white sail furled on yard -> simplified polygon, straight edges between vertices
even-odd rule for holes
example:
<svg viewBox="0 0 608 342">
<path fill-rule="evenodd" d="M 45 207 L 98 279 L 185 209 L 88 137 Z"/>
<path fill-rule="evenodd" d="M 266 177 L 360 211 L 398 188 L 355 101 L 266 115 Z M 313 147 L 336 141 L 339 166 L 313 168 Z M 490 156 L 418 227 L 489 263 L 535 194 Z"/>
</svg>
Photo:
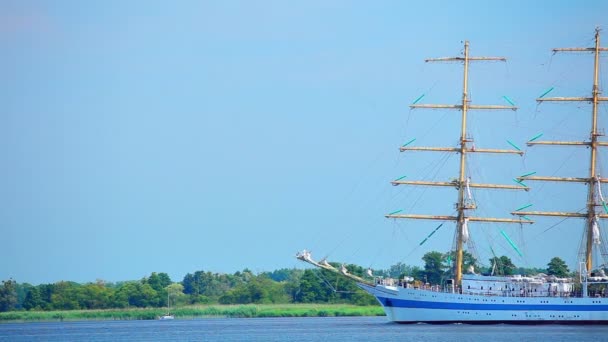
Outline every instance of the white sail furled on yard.
<svg viewBox="0 0 608 342">
<path fill-rule="evenodd" d="M 598 220 L 598 218 L 599 217 L 595 216 L 592 223 L 592 227 L 593 243 L 596 244 L 601 244 L 600 234 Z"/>
<path fill-rule="evenodd" d="M 470 235 L 469 237 L 468 223 L 469 219 L 467 218 L 465 218 L 462 227 L 462 239 L 463 243 L 467 243 L 469 239 Z"/>
</svg>

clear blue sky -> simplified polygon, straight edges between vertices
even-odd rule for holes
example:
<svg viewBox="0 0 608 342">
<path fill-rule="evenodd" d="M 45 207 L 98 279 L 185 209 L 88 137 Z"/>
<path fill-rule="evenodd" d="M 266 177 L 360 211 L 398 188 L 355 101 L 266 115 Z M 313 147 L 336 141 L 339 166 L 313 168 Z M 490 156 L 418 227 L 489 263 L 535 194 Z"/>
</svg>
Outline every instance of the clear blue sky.
<svg viewBox="0 0 608 342">
<path fill-rule="evenodd" d="M 454 145 L 458 138 L 458 112 L 410 111 L 407 105 L 424 93 L 423 103 L 456 103 L 461 96 L 460 64 L 424 64 L 424 58 L 460 55 L 463 40 L 470 40 L 472 55 L 506 56 L 510 62 L 474 66 L 471 70 L 471 95 L 474 103 L 504 104 L 503 94 L 518 103 L 520 111 L 472 114 L 471 133 L 480 147 L 509 148 L 505 139 L 521 144 L 540 131 L 549 139 L 585 140 L 589 132 L 588 105 L 537 106 L 533 99 L 549 87 L 556 87 L 552 95 L 577 96 L 590 94 L 591 56 L 551 56 L 551 47 L 591 46 L 595 26 L 603 27 L 608 47 L 608 2 L 597 1 L 489 1 L 485 2 L 329 1 L 1 1 L 0 5 L 0 223 L 2 248 L 0 278 L 35 284 L 63 280 L 81 281 L 138 279 L 154 272 L 166 272 L 176 281 L 197 270 L 232 273 L 247 267 L 257 272 L 287 267 L 305 267 L 292 257 L 299 249 L 310 248 L 315 256 L 380 268 L 399 262 L 421 264 L 420 258 L 429 248 L 447 252 L 452 244 L 453 224 L 445 224 L 423 249 L 417 244 L 438 225 L 434 222 L 393 222 L 382 215 L 401 208 L 422 213 L 451 214 L 456 195 L 453 189 L 409 189 L 389 186 L 389 180 L 405 175 L 413 179 L 428 178 L 423 170 L 441 155 L 399 154 L 397 147 L 414 137 L 419 145 Z M 524 266 L 542 266 L 558 254 L 574 267 L 583 222 L 569 221 L 542 233 L 557 221 L 544 220 L 532 228 L 480 226 L 471 229 L 483 261 L 489 257 L 489 246 Z M 585 176 L 588 156 L 559 156 L 536 147 L 525 157 L 478 157 L 470 166 L 481 166 L 473 180 L 509 183 L 514 176 L 532 170 L 552 176 L 558 169 L 566 175 Z M 553 191 L 542 185 L 529 194 L 476 192 L 482 214 L 505 216 L 516 207 L 533 201 L 536 209 L 576 211 L 585 206 L 583 186 Z M 525 258 L 518 258 L 499 236 L 503 228 L 523 247 Z M 437 177 L 443 181 L 457 174 L 451 157 Z"/>
</svg>

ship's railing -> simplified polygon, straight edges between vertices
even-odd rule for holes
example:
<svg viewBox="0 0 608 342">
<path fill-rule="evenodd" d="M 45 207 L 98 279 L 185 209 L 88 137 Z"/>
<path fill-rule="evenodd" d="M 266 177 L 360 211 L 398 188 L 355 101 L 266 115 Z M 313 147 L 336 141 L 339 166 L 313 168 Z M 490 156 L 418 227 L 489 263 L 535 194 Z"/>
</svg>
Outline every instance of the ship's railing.
<svg viewBox="0 0 608 342">
<path fill-rule="evenodd" d="M 375 277 L 374 280 L 375 285 L 391 287 L 396 287 L 424 291 L 451 293 L 453 292 L 468 295 L 486 297 L 497 297 L 495 296 L 512 297 L 537 298 L 542 297 L 559 297 L 563 298 L 578 297 L 583 297 L 583 291 L 579 289 L 570 291 L 548 291 L 536 292 L 523 289 L 516 290 L 484 291 L 473 291 L 466 289 L 463 290 L 457 286 L 453 289 L 451 284 L 437 285 L 432 285 L 428 283 L 423 283 L 391 278 Z M 608 282 L 589 282 L 588 285 L 597 284 L 595 285 L 603 284 L 607 287 L 600 289 L 588 289 L 588 297 L 603 298 L 608 298 Z"/>
<path fill-rule="evenodd" d="M 375 285 L 380 285 L 392 287 L 398 287 L 437 292 L 451 292 L 451 287 L 445 286 L 437 285 L 432 285 L 428 283 L 424 284 L 418 284 L 414 282 L 409 280 L 389 278 L 375 277 Z"/>
</svg>

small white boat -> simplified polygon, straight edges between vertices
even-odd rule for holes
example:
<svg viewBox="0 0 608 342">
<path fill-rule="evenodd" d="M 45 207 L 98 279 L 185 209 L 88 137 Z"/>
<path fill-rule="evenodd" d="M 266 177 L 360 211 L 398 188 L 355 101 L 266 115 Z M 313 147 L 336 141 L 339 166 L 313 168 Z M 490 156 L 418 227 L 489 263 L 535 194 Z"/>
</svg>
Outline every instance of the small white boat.
<svg viewBox="0 0 608 342">
<path fill-rule="evenodd" d="M 161 315 L 159 318 L 159 320 L 174 320 L 175 318 L 175 316 L 174 315 L 170 313 L 170 309 L 169 292 L 167 295 L 167 314 Z"/>
</svg>

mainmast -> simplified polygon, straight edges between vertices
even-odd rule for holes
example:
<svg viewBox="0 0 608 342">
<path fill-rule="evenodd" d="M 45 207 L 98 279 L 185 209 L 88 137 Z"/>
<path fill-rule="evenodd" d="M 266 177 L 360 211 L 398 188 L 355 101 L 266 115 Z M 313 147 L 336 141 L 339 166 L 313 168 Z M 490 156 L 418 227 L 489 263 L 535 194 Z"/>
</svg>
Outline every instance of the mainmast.
<svg viewBox="0 0 608 342">
<path fill-rule="evenodd" d="M 401 185 L 405 184 L 412 185 L 441 186 L 455 187 L 458 191 L 458 197 L 456 205 L 457 216 L 401 214 L 390 214 L 385 216 L 388 218 L 442 220 L 456 221 L 456 249 L 455 272 L 455 283 L 460 284 L 462 277 L 463 253 L 463 245 L 468 234 L 467 222 L 525 223 L 532 223 L 531 221 L 502 218 L 469 217 L 466 211 L 476 209 L 476 205 L 464 195 L 467 188 L 476 188 L 529 190 L 524 186 L 471 183 L 466 171 L 466 159 L 468 153 L 507 153 L 523 155 L 523 151 L 515 150 L 488 149 L 469 147 L 468 143 L 473 141 L 467 137 L 467 114 L 469 110 L 517 110 L 516 106 L 484 105 L 472 105 L 468 97 L 468 78 L 469 62 L 474 61 L 506 61 L 505 57 L 469 57 L 469 41 L 464 41 L 464 57 L 449 57 L 428 59 L 424 62 L 451 62 L 455 61 L 462 62 L 464 67 L 462 98 L 461 103 L 456 105 L 436 104 L 412 104 L 410 108 L 456 109 L 461 111 L 461 127 L 459 147 L 412 147 L 402 146 L 399 151 L 430 151 L 453 152 L 460 154 L 459 176 L 457 181 L 449 182 L 421 181 L 410 181 L 396 180 L 391 183 L 395 185 Z"/>
<path fill-rule="evenodd" d="M 590 136 L 589 141 L 578 142 L 564 141 L 528 141 L 527 146 L 540 145 L 553 145 L 586 146 L 590 148 L 590 158 L 589 177 L 585 178 L 563 177 L 549 177 L 529 176 L 517 178 L 521 180 L 554 181 L 561 182 L 577 182 L 586 183 L 588 187 L 587 204 L 587 213 L 556 212 L 546 212 L 536 211 L 526 212 L 518 211 L 512 213 L 518 215 L 558 216 L 565 217 L 577 217 L 586 219 L 586 243 L 585 262 L 587 272 L 591 272 L 593 268 L 592 252 L 595 238 L 599 243 L 599 229 L 597 220 L 600 218 L 608 218 L 608 214 L 598 214 L 597 207 L 606 204 L 604 203 L 598 204 L 596 198 L 598 194 L 595 190 L 603 183 L 608 182 L 608 178 L 600 178 L 596 170 L 597 150 L 599 146 L 608 146 L 608 142 L 602 142 L 598 141 L 598 136 L 604 135 L 598 131 L 597 124 L 597 110 L 600 101 L 608 101 L 608 97 L 600 97 L 601 92 L 599 88 L 598 80 L 599 70 L 599 59 L 601 51 L 608 51 L 608 48 L 604 48 L 600 47 L 600 29 L 596 27 L 595 34 L 595 46 L 587 48 L 557 48 L 553 49 L 553 53 L 562 52 L 594 52 L 594 72 L 592 92 L 591 97 L 567 97 L 537 98 L 538 102 L 552 101 L 553 102 L 592 102 L 592 118 Z"/>
</svg>

